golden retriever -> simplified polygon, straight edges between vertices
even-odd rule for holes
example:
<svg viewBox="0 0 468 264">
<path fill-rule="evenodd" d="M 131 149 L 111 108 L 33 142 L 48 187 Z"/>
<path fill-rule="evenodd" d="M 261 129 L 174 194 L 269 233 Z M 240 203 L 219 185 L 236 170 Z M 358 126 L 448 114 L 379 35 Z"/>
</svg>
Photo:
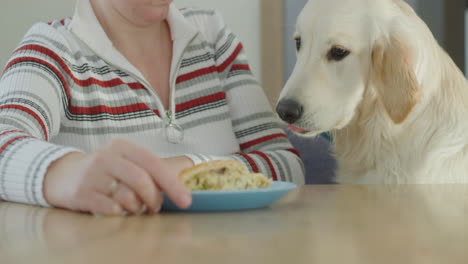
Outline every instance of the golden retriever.
<svg viewBox="0 0 468 264">
<path fill-rule="evenodd" d="M 468 183 L 468 88 L 466 78 L 443 49 L 439 45 L 426 25 L 403 0 L 309 0 L 298 20 L 295 38 L 298 50 L 297 55 L 298 60 L 293 73 L 282 92 L 277 107 L 277 112 L 283 120 L 301 129 L 304 136 L 313 136 L 326 131 L 332 131 L 334 138 L 334 150 L 338 164 L 336 182 L 344 183 Z"/>
</svg>

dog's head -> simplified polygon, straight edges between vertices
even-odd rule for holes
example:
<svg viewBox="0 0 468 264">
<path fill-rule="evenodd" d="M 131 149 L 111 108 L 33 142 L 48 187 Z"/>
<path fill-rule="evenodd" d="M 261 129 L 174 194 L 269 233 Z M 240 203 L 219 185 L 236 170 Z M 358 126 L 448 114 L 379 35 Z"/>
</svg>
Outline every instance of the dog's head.
<svg viewBox="0 0 468 264">
<path fill-rule="evenodd" d="M 277 112 L 284 121 L 304 129 L 312 135 L 345 127 L 354 119 L 367 95 L 372 94 L 377 98 L 379 106 L 388 114 L 388 118 L 395 124 L 403 123 L 420 98 L 420 89 L 415 74 L 415 51 L 410 42 L 403 23 L 398 22 L 398 17 L 413 15 L 411 8 L 399 0 L 310 0 L 299 17 L 294 38 L 297 45 L 297 63 L 293 72 L 281 94 L 277 108 Z"/>
</svg>

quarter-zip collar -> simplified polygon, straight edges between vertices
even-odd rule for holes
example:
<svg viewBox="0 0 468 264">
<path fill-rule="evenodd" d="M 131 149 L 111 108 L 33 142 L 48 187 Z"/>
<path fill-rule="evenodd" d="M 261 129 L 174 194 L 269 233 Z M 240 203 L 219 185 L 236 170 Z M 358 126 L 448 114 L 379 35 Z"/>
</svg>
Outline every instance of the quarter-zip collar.
<svg viewBox="0 0 468 264">
<path fill-rule="evenodd" d="M 123 56 L 114 46 L 112 42 L 108 37 L 98 20 L 89 1 L 90 0 L 77 0 L 74 15 L 68 29 L 72 32 L 92 49 L 99 56 L 107 62 L 132 75 L 145 82 L 144 84 L 148 89 L 152 89 L 142 73 Z M 170 108 L 174 113 L 175 107 L 173 101 L 173 96 L 174 88 L 178 72 L 178 68 L 184 52 L 186 48 L 199 32 L 197 28 L 192 25 L 172 3 L 169 9 L 168 19 L 167 19 L 170 29 L 173 42 L 173 56 L 171 66 L 170 86 L 171 92 Z M 160 107 L 159 111 L 165 111 L 158 97 Z"/>
</svg>

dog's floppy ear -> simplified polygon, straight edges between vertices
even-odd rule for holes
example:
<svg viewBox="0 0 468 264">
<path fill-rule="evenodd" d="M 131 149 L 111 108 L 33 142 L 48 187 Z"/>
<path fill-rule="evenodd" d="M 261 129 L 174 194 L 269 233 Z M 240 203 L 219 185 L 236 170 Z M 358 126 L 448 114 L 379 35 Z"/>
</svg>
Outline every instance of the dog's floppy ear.
<svg viewBox="0 0 468 264">
<path fill-rule="evenodd" d="M 380 40 L 376 41 L 372 53 L 372 70 L 371 77 L 375 88 L 382 104 L 391 119 L 397 124 L 404 122 L 412 110 L 419 101 L 421 96 L 421 90 L 414 71 L 414 55 L 409 45 L 404 42 L 404 38 L 395 35 L 384 41 Z"/>
</svg>

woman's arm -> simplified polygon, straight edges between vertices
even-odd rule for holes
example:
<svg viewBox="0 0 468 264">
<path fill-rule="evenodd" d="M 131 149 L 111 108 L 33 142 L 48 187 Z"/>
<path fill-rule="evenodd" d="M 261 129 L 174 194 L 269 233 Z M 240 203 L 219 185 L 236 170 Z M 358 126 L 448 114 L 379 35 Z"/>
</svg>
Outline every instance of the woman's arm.
<svg viewBox="0 0 468 264">
<path fill-rule="evenodd" d="M 217 62 L 218 70 L 223 81 L 233 126 L 241 151 L 225 157 L 218 157 L 200 154 L 190 156 L 196 164 L 215 159 L 235 159 L 244 163 L 251 171 L 261 172 L 275 180 L 295 182 L 301 184 L 305 182 L 303 164 L 297 151 L 292 146 L 283 130 L 283 126 L 272 109 L 262 89 L 250 70 L 249 64 L 241 42 L 230 30 L 226 28 L 220 16 L 215 13 L 214 23 L 218 29 L 215 57 Z"/>
<path fill-rule="evenodd" d="M 53 27 L 45 24 L 39 24 L 32 28 L 32 37 L 26 37 L 9 62 L 0 81 L 0 200 L 4 200 L 39 205 L 60 207 L 71 210 L 115 215 L 123 212 L 140 213 L 147 209 L 152 212 L 159 211 L 162 201 L 161 189 L 181 207 L 188 207 L 191 202 L 190 194 L 177 178 L 178 171 L 171 166 L 170 161 L 158 158 L 147 150 L 121 140 L 115 140 L 94 153 L 82 153 L 78 150 L 50 143 L 49 140 L 57 135 L 60 130 L 61 119 L 67 117 L 71 94 L 70 88 L 73 84 L 73 77 L 62 57 L 67 43 Z"/>
<path fill-rule="evenodd" d="M 56 145 L 47 142 L 59 132 L 61 115 L 68 102 L 66 91 L 68 87 L 63 69 L 50 55 L 51 51 L 38 42 L 28 38 L 29 33 L 8 62 L 0 81 L 0 199 L 5 200 L 47 206 L 48 204 L 44 197 L 42 188 L 45 174 L 48 167 L 52 162 L 69 153 L 78 150 Z M 39 28 L 44 29 L 48 26 L 40 24 L 33 27 L 32 32 Z M 53 34 L 52 31 L 44 34 Z"/>
</svg>

